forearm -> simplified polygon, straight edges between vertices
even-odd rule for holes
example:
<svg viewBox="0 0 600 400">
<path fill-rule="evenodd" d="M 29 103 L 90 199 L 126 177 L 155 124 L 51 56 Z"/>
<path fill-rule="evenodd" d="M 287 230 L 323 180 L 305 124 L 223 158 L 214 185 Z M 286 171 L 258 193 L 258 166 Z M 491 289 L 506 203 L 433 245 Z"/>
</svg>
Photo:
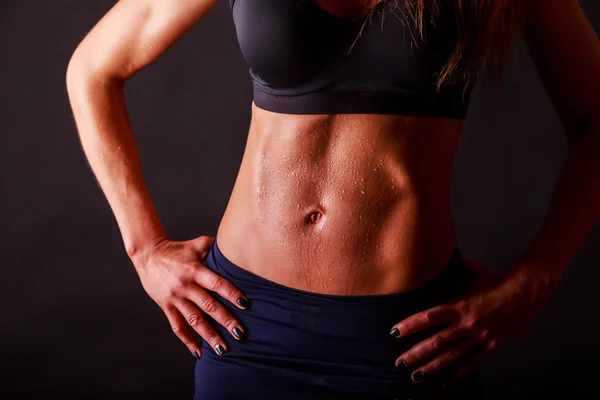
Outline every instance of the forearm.
<svg viewBox="0 0 600 400">
<path fill-rule="evenodd" d="M 124 81 L 105 78 L 98 74 L 87 73 L 84 67 L 71 62 L 67 75 L 67 89 L 82 147 L 92 170 L 111 208 L 119 226 L 127 253 L 131 257 L 141 249 L 159 239 L 167 237 L 164 227 L 160 221 L 143 179 L 139 157 L 127 112 L 124 94 Z"/>
<path fill-rule="evenodd" d="M 526 282 L 541 290 L 552 290 L 556 286 L 569 262 L 580 248 L 593 229 L 600 218 L 600 131 L 596 130 L 579 136 L 572 140 L 566 160 L 555 184 L 551 200 L 543 222 L 529 246 L 509 272 L 524 278 Z"/>
</svg>

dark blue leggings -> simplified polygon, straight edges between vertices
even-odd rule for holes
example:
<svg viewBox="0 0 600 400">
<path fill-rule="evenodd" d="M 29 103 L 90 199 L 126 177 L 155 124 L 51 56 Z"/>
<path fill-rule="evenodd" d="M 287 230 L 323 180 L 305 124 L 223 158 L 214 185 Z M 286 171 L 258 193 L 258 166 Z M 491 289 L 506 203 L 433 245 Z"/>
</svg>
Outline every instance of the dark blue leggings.
<svg viewBox="0 0 600 400">
<path fill-rule="evenodd" d="M 440 384 L 441 378 L 430 377 L 426 382 L 414 383 L 409 375 L 416 370 L 414 366 L 405 370 L 394 366 L 396 358 L 415 344 L 443 328 L 439 325 L 399 339 L 388 336 L 392 325 L 413 314 L 450 300 L 460 292 L 465 280 L 461 254 L 456 248 L 448 265 L 440 274 L 425 286 L 415 290 L 386 295 L 331 295 L 308 292 L 284 286 L 256 275 L 235 265 L 222 254 L 215 241 L 204 262 L 206 266 L 228 280 L 243 292 L 251 303 L 247 310 L 241 310 L 215 293 L 210 292 L 237 317 L 247 333 L 241 341 L 236 341 L 226 329 L 207 316 L 210 322 L 227 343 L 230 351 L 219 357 L 206 341 L 202 341 L 202 358 L 195 363 L 195 400 L 263 399 L 310 400 L 340 399 L 373 400 L 481 399 L 480 372 L 479 368 L 462 384 L 451 390 L 444 390 Z"/>
</svg>

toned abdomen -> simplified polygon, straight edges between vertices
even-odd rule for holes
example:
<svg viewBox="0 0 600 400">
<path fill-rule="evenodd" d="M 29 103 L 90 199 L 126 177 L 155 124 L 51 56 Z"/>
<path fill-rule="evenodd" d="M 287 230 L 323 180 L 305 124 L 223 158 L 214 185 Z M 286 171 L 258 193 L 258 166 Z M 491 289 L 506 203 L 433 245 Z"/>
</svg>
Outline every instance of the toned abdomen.
<svg viewBox="0 0 600 400">
<path fill-rule="evenodd" d="M 449 201 L 451 175 L 454 155 L 462 127 L 463 120 L 366 114 L 316 115 L 283 115 L 262 110 L 253 105 L 253 113 L 246 148 L 232 194 L 217 233 L 217 241 L 223 254 L 235 264 L 265 278 L 297 289 L 330 294 L 385 294 L 414 289 L 428 282 L 444 267 L 456 242 Z"/>
</svg>

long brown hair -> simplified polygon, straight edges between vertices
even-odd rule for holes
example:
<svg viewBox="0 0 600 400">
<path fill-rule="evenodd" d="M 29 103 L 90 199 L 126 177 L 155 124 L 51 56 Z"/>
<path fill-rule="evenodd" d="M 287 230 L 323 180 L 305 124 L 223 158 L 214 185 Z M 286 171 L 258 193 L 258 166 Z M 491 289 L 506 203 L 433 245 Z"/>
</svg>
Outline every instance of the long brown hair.
<svg viewBox="0 0 600 400">
<path fill-rule="evenodd" d="M 446 1 L 453 2 L 458 30 L 456 47 L 439 73 L 436 83 L 438 93 L 442 85 L 463 83 L 470 87 L 479 77 L 483 79 L 484 83 L 491 77 L 499 79 L 510 56 L 514 41 L 522 35 L 523 21 L 523 0 L 382 0 L 382 14 L 392 12 L 403 20 L 410 29 L 415 45 L 420 41 L 425 42 L 424 25 L 428 18 L 433 24 L 442 7 L 442 3 Z M 371 10 L 373 12 L 380 7 L 376 7 Z"/>
</svg>

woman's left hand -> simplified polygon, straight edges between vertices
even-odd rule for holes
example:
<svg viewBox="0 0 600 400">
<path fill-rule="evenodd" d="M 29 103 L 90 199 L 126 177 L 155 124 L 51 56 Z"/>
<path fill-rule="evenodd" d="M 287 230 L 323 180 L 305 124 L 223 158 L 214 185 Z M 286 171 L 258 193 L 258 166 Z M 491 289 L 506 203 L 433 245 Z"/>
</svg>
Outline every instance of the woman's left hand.
<svg viewBox="0 0 600 400">
<path fill-rule="evenodd" d="M 406 368 L 416 368 L 411 376 L 414 382 L 422 382 L 434 376 L 438 379 L 443 376 L 443 387 L 453 386 L 457 384 L 494 352 L 506 346 L 532 323 L 550 295 L 553 287 L 539 284 L 537 278 L 527 278 L 520 274 L 506 274 L 491 269 L 474 260 L 462 256 L 472 277 L 465 293 L 461 293 L 457 300 L 431 308 L 410 316 L 392 327 L 391 336 L 404 337 L 428 327 L 443 324 L 449 324 L 446 328 L 418 343 L 402 354 L 396 360 L 396 366 L 402 361 Z"/>
</svg>

